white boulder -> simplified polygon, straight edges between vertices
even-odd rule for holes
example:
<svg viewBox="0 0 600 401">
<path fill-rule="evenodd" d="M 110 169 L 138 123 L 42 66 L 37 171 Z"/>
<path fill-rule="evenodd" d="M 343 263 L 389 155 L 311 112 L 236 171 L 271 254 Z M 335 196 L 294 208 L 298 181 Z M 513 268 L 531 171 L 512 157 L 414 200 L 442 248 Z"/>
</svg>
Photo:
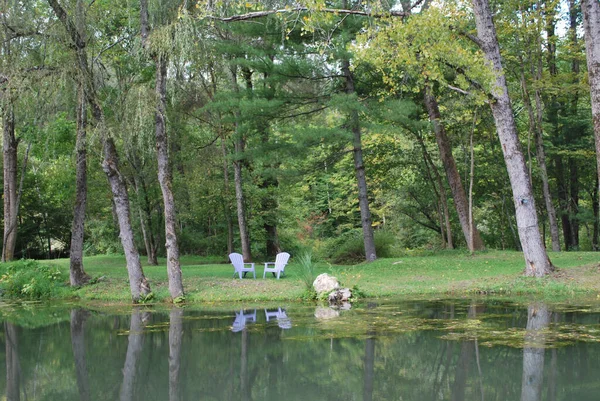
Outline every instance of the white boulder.
<svg viewBox="0 0 600 401">
<path fill-rule="evenodd" d="M 315 281 L 313 283 L 313 287 L 317 293 L 317 294 L 328 293 L 336 289 L 340 286 L 336 278 L 328 275 L 327 273 L 323 273 L 316 277 Z"/>
</svg>

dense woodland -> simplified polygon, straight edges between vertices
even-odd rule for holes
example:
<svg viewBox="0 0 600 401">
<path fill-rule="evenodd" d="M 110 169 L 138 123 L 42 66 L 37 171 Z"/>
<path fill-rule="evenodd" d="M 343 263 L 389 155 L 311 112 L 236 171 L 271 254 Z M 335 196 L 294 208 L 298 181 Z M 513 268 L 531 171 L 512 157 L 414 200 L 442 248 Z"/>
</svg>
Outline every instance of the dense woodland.
<svg viewBox="0 0 600 401">
<path fill-rule="evenodd" d="M 465 248 L 473 251 L 488 248 L 523 250 L 529 275 L 542 275 L 553 268 L 544 250 L 599 250 L 598 179 L 593 113 L 600 133 L 600 4 L 595 0 L 456 0 L 250 2 L 147 0 L 121 2 L 105 0 L 2 0 L 0 78 L 4 166 L 4 216 L 3 259 L 71 257 L 71 283 L 86 282 L 81 255 L 125 252 L 133 293 L 149 291 L 139 261 L 139 253 L 155 265 L 157 256 L 166 256 L 173 295 L 182 294 L 179 254 L 224 255 L 237 250 L 248 260 L 267 258 L 282 250 L 295 254 L 305 249 L 335 261 L 371 260 L 415 249 Z"/>
</svg>

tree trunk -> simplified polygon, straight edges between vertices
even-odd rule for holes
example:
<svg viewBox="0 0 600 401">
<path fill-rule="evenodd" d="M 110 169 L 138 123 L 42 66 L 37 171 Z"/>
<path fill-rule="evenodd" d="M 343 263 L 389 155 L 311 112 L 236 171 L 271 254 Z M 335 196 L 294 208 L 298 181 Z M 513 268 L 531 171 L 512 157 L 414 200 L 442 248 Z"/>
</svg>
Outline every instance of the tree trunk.
<svg viewBox="0 0 600 401">
<path fill-rule="evenodd" d="M 353 147 L 354 165 L 358 189 L 358 196 L 361 220 L 366 261 L 373 261 L 377 259 L 369 205 L 365 171 L 362 152 L 362 146 L 361 131 L 358 110 L 351 110 L 349 118 L 349 125 L 353 135 Z M 349 60 L 345 59 L 342 62 L 342 72 L 345 78 L 346 86 L 345 90 L 347 94 L 351 95 L 355 94 L 354 79 L 350 66 Z"/>
<path fill-rule="evenodd" d="M 478 230 L 475 225 L 471 228 L 469 226 L 469 211 L 468 202 L 452 152 L 452 148 L 444 127 L 441 123 L 441 117 L 437 101 L 434 96 L 431 87 L 427 85 L 425 91 L 424 100 L 428 113 L 430 121 L 432 122 L 441 158 L 452 194 L 464 237 L 468 246 L 470 245 L 469 235 L 472 228 L 473 233 L 473 248 L 471 251 L 484 249 L 484 245 Z"/>
<path fill-rule="evenodd" d="M 3 241 L 2 262 L 13 261 L 16 242 L 17 228 L 16 230 L 18 209 L 17 200 L 17 153 L 19 141 L 15 137 L 15 123 L 12 103 L 8 102 L 8 104 L 5 108 L 3 119 L 3 159 L 4 181 L 3 203 L 4 205 L 4 232 Z"/>
<path fill-rule="evenodd" d="M 86 100 L 82 83 L 78 83 L 78 92 L 77 125 L 76 150 L 76 187 L 74 211 L 72 226 L 70 252 L 70 282 L 71 286 L 81 286 L 85 284 L 90 280 L 90 276 L 84 271 L 83 262 L 84 227 L 87 195 L 87 147 L 86 143 L 87 115 Z"/>
<path fill-rule="evenodd" d="M 525 275 L 540 277 L 552 272 L 554 268 L 546 252 L 539 230 L 534 198 L 526 165 L 519 140 L 502 64 L 498 41 L 489 5 L 487 0 L 472 0 L 474 8 L 478 36 L 485 56 L 496 75 L 495 87 L 493 91 L 493 100 L 490 104 L 496 125 L 511 185 L 520 241 L 523 251 L 526 264 Z"/>
<path fill-rule="evenodd" d="M 235 115 L 234 164 L 234 184 L 235 190 L 238 221 L 242 251 L 244 262 L 251 262 L 252 258 L 250 247 L 250 241 L 245 208 L 245 198 L 243 189 L 242 174 L 243 156 L 245 148 L 245 142 L 243 133 L 241 132 L 240 121 L 240 112 L 236 110 Z M 237 66 L 233 66 L 229 71 L 231 80 L 232 88 L 236 94 L 240 94 L 237 79 Z"/>
<path fill-rule="evenodd" d="M 525 105 L 528 111 L 530 132 L 534 134 L 536 150 L 536 154 L 540 172 L 540 177 L 542 181 L 542 187 L 545 204 L 548 217 L 551 235 L 552 251 L 560 252 L 560 244 L 558 226 L 556 215 L 549 186 L 549 181 L 547 171 L 545 151 L 543 146 L 542 125 L 542 121 L 541 98 L 538 90 L 536 93 L 536 106 L 538 115 L 536 116 L 533 110 L 531 99 L 525 78 L 524 71 L 525 66 L 521 58 L 521 83 Z"/>
<path fill-rule="evenodd" d="M 102 165 L 104 171 L 107 176 L 111 189 L 120 229 L 120 237 L 126 258 L 131 292 L 133 302 L 137 302 L 151 292 L 149 284 L 144 275 L 139 258 L 139 254 L 135 246 L 130 217 L 130 206 L 126 183 L 120 172 L 118 156 L 113 139 L 109 137 L 104 122 L 104 113 L 98 100 L 92 72 L 88 62 L 87 53 L 85 49 L 86 43 L 80 35 L 72 21 L 57 0 L 48 0 L 48 2 L 70 36 L 74 46 L 77 59 L 77 67 L 82 78 L 86 97 L 91 109 L 92 115 L 100 128 L 104 154 Z"/>
<path fill-rule="evenodd" d="M 150 266 L 158 266 L 157 253 L 157 249 L 155 237 L 152 231 L 152 206 L 151 206 L 147 187 L 145 183 L 144 177 L 140 175 L 137 177 L 134 176 L 132 180 L 137 197 L 137 203 L 140 222 L 140 226 L 142 233 L 147 256 L 147 261 Z M 130 158 L 130 163 L 134 165 L 134 170 L 139 171 L 135 166 L 134 161 L 133 163 Z"/>
<path fill-rule="evenodd" d="M 79 395 L 79 399 L 82 401 L 90 401 L 90 389 L 87 365 L 85 355 L 85 347 L 84 324 L 89 314 L 90 313 L 82 309 L 73 309 L 71 313 L 70 331 L 71 335 L 71 343 L 74 357 L 76 378 Z"/>
<path fill-rule="evenodd" d="M 227 157 L 227 151 L 225 141 L 221 135 L 221 148 L 223 156 L 223 164 L 224 186 L 224 208 L 225 216 L 227 224 L 227 254 L 231 254 L 233 251 L 233 220 L 231 214 L 231 208 L 229 194 L 230 194 L 229 177 L 229 173 Z"/>
<path fill-rule="evenodd" d="M 599 239 L 600 233 L 600 222 L 599 209 L 600 211 L 598 184 L 598 177 L 596 177 L 596 184 L 592 192 L 592 204 L 594 220 L 593 226 L 592 243 L 592 251 L 599 251 L 600 249 Z"/>
<path fill-rule="evenodd" d="M 600 177 L 600 3 L 596 0 L 582 0 L 581 5 L 583 16 L 583 27 L 584 25 L 587 62 L 589 79 L 593 122 L 595 142 L 596 158 L 597 176 Z"/>
<path fill-rule="evenodd" d="M 521 401 L 540 401 L 542 398 L 542 390 L 545 350 L 545 336 L 542 331 L 547 328 L 549 324 L 551 314 L 544 304 L 534 304 L 528 306 L 528 318 L 525 339 L 525 346 L 523 350 L 523 371 L 522 380 Z"/>
<path fill-rule="evenodd" d="M 175 203 L 172 191 L 172 177 L 171 168 L 169 163 L 168 144 L 168 140 L 166 130 L 166 83 L 167 65 L 165 56 L 155 56 L 156 68 L 156 82 L 157 108 L 155 116 L 156 142 L 158 165 L 158 176 L 163 198 L 165 222 L 165 243 L 167 258 L 167 269 L 170 295 L 173 301 L 184 296 L 184 292 L 182 280 L 182 275 L 179 258 L 179 250 L 177 241 Z"/>
</svg>

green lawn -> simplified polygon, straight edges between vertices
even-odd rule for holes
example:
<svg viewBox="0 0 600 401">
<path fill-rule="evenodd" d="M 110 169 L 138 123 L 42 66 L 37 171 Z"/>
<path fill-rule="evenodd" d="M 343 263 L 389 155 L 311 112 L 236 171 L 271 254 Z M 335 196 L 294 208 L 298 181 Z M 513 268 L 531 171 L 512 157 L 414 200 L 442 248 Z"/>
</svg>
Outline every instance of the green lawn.
<svg viewBox="0 0 600 401">
<path fill-rule="evenodd" d="M 445 251 L 426 256 L 408 256 L 399 258 L 381 259 L 369 264 L 365 263 L 353 266 L 334 266 L 324 263 L 316 263 L 316 275 L 325 272 L 337 277 L 343 286 L 359 288 L 367 297 L 422 296 L 460 296 L 476 294 L 517 295 L 532 295 L 552 299 L 584 296 L 596 298 L 600 292 L 599 253 L 585 252 L 552 253 L 550 257 L 558 269 L 557 273 L 543 279 L 526 278 L 522 276 L 524 264 L 521 252 L 490 251 L 471 256 L 459 251 Z M 256 263 L 257 279 L 248 278 L 241 280 L 232 277 L 233 267 L 223 259 L 186 256 L 181 258 L 187 302 L 214 302 L 233 301 L 258 302 L 302 299 L 306 290 L 301 278 L 301 266 L 292 259 L 286 270 L 286 276 L 278 281 L 271 276 L 262 280 L 262 263 Z M 76 290 L 74 294 L 84 300 L 93 300 L 109 302 L 129 302 L 130 298 L 124 256 L 95 256 L 84 258 L 85 271 L 95 278 L 101 277 L 98 283 Z M 144 271 L 151 284 L 157 302 L 169 301 L 165 261 L 161 259 L 160 266 L 144 266 Z M 68 259 L 60 259 L 49 262 L 68 274 Z"/>
</svg>

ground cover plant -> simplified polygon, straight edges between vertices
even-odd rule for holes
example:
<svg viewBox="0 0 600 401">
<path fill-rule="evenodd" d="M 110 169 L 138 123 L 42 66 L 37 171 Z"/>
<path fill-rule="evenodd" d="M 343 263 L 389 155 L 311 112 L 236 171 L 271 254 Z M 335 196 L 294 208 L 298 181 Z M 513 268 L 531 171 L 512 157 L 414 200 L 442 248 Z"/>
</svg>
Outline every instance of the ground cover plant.
<svg viewBox="0 0 600 401">
<path fill-rule="evenodd" d="M 313 274 L 327 273 L 336 276 L 344 286 L 358 288 L 365 297 L 427 297 L 485 295 L 532 296 L 551 299 L 579 297 L 597 298 L 600 293 L 599 264 L 597 254 L 590 252 L 557 253 L 552 255 L 559 269 L 553 275 L 540 279 L 523 277 L 522 255 L 518 252 L 504 251 L 491 251 L 478 253 L 473 256 L 460 251 L 441 251 L 424 254 L 407 254 L 402 257 L 379 259 L 374 262 L 355 265 L 333 265 L 321 261 L 313 264 Z M 181 259 L 187 303 L 297 301 L 307 298 L 304 271 L 299 260 L 292 258 L 284 277 L 278 280 L 271 277 L 254 279 L 248 278 L 241 280 L 232 277 L 233 267 L 222 258 L 218 264 L 214 258 L 187 256 Z M 112 303 L 131 303 L 124 258 L 118 255 L 86 257 L 84 262 L 94 284 L 75 289 L 71 292 L 58 294 L 59 298 L 79 298 L 84 301 Z M 145 272 L 153 287 L 154 296 L 151 302 L 161 303 L 170 301 L 164 260 L 159 260 L 159 266 L 144 266 Z M 46 262 L 66 276 L 68 272 L 68 259 L 59 259 Z M 256 263 L 258 273 L 262 268 L 261 263 Z"/>
</svg>

